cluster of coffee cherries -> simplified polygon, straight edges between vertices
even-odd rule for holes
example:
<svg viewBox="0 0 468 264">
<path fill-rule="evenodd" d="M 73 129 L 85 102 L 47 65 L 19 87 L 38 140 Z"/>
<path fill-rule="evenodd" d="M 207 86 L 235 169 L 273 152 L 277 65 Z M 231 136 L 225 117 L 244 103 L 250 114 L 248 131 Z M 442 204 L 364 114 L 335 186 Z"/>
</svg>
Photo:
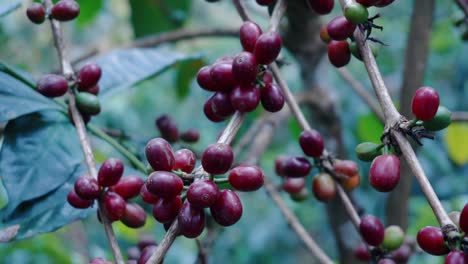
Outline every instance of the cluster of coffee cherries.
<svg viewBox="0 0 468 264">
<path fill-rule="evenodd" d="M 80 6 L 76 1 L 72 0 L 61 0 L 54 4 L 48 14 L 44 6 L 40 3 L 34 3 L 29 6 L 26 11 L 26 14 L 30 21 L 36 24 L 42 24 L 49 15 L 53 19 L 64 22 L 69 21 L 75 19 L 79 15 L 80 11 Z"/>
<path fill-rule="evenodd" d="M 129 247 L 127 250 L 127 254 L 128 260 L 125 264 L 145 264 L 149 259 L 155 252 L 158 246 L 155 240 L 148 236 L 142 236 L 144 237 L 140 238 L 136 246 Z"/>
<path fill-rule="evenodd" d="M 216 180 L 201 178 L 195 168 L 196 158 L 192 151 L 184 149 L 174 152 L 169 142 L 162 138 L 154 138 L 148 142 L 145 151 L 146 157 L 153 171 L 149 176 L 141 191 L 142 198 L 146 202 L 153 204 L 153 216 L 159 222 L 164 224 L 167 229 L 177 217 L 180 228 L 180 234 L 191 239 L 197 237 L 203 232 L 205 225 L 205 208 L 208 208 L 215 222 L 223 226 L 229 226 L 234 224 L 241 218 L 243 209 L 240 199 L 234 191 L 227 189 L 220 190 L 215 182 Z M 263 172 L 259 167 L 247 165 L 240 165 L 231 169 L 234 159 L 233 151 L 228 144 L 216 143 L 207 147 L 202 154 L 201 163 L 204 171 L 212 175 L 220 175 L 229 172 L 228 181 L 233 188 L 240 191 L 254 191 L 263 186 Z M 181 198 L 184 185 L 189 185 L 185 193 L 186 201 Z"/>
<path fill-rule="evenodd" d="M 107 218 L 111 221 L 115 221 L 119 220 L 128 227 L 135 228 L 141 227 L 145 224 L 146 218 L 146 214 L 143 208 L 139 205 L 128 200 L 135 197 L 139 194 L 144 182 L 142 178 L 132 175 L 122 177 L 124 169 L 124 164 L 119 159 L 111 158 L 105 161 L 101 166 L 99 170 L 97 179 L 93 178 L 88 175 L 84 175 L 80 177 L 75 181 L 74 188 L 68 194 L 67 199 L 70 205 L 76 208 L 83 209 L 93 206 L 95 200 L 103 203 Z"/>
<path fill-rule="evenodd" d="M 159 130 L 161 137 L 170 143 L 176 143 L 179 139 L 187 143 L 194 143 L 198 141 L 200 136 L 198 130 L 194 129 L 189 129 L 183 132 L 179 133 L 179 130 L 177 124 L 173 118 L 166 114 L 159 116 L 155 121 L 155 127 Z"/>
<path fill-rule="evenodd" d="M 274 31 L 263 33 L 260 27 L 255 22 L 247 21 L 240 27 L 240 41 L 244 50 L 234 57 L 229 56 L 221 57 L 214 64 L 202 67 L 197 74 L 197 81 L 200 87 L 206 90 L 214 92 L 204 105 L 204 112 L 208 119 L 214 122 L 220 122 L 225 120 L 231 116 L 235 111 L 244 112 L 253 112 L 261 102 L 264 109 L 271 112 L 276 112 L 282 109 L 285 101 L 284 96 L 281 90 L 273 81 L 271 73 L 266 70 L 266 65 L 273 63 L 281 51 L 282 41 L 278 33 Z"/>
</svg>

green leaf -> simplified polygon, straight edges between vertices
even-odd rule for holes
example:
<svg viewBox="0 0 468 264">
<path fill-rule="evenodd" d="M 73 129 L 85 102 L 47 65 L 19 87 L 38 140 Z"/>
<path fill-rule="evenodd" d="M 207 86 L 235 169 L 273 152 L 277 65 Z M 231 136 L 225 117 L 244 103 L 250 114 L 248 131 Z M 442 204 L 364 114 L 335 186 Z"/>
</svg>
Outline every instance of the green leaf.
<svg viewBox="0 0 468 264">
<path fill-rule="evenodd" d="M 99 13 L 103 6 L 103 0 L 81 0 L 79 1 L 80 7 L 80 13 L 78 17 L 77 16 L 77 21 L 78 25 L 82 27 L 91 24 Z"/>
<path fill-rule="evenodd" d="M 190 91 L 190 86 L 191 82 L 194 78 L 198 72 L 201 67 L 206 64 L 202 59 L 195 59 L 197 60 L 185 61 L 178 63 L 177 71 L 175 76 L 176 80 L 175 79 L 176 85 L 176 95 L 178 100 L 181 101 L 189 95 Z"/>
<path fill-rule="evenodd" d="M 448 153 L 450 157 L 456 164 L 460 166 L 464 165 L 468 163 L 468 123 L 453 123 L 447 128 L 447 132 L 445 135 L 445 139 L 448 149 Z"/>
<path fill-rule="evenodd" d="M 157 1 L 151 0 L 130 0 L 131 14 L 131 21 L 135 37 L 138 38 L 160 32 L 172 30 L 181 27 L 188 16 L 191 5 L 191 0 L 179 0 L 175 1 L 169 0 L 161 0 Z"/>
<path fill-rule="evenodd" d="M 288 124 L 289 132 L 292 138 L 297 139 L 299 139 L 299 137 L 302 131 L 302 129 L 296 119 L 290 118 Z"/>
<path fill-rule="evenodd" d="M 370 113 L 359 116 L 356 129 L 357 136 L 359 141 L 364 142 L 379 142 L 384 129 L 384 127 L 382 123 L 377 116 L 373 113 Z"/>
<path fill-rule="evenodd" d="M 21 6 L 21 0 L 17 0 L 13 1 L 10 0 L 9 3 L 0 5 L 0 17 L 6 16 L 7 15 L 17 9 Z"/>
</svg>

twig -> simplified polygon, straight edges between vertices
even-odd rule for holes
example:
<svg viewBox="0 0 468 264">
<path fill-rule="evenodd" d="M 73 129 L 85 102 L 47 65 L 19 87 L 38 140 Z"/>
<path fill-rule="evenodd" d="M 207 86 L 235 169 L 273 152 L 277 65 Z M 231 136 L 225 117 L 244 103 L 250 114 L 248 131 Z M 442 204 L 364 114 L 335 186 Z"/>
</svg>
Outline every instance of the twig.
<svg viewBox="0 0 468 264">
<path fill-rule="evenodd" d="M 79 139 L 88 169 L 89 177 L 97 178 L 97 171 L 92 148 L 86 133 L 86 128 L 82 118 L 76 106 L 75 98 L 73 93 L 70 89 L 68 93 L 69 97 L 69 106 Z M 69 79 L 73 78 L 74 73 L 70 63 L 66 56 L 65 48 L 61 30 L 60 24 L 57 20 L 51 19 L 50 21 L 55 45 L 58 55 L 61 67 L 62 74 Z M 99 204 L 99 213 L 103 222 L 106 235 L 109 241 L 115 260 L 118 264 L 124 264 L 121 252 L 111 225 L 106 215 L 103 211 L 101 204 Z M 51 8 L 53 4 L 51 0 L 45 0 L 44 2 L 47 9 Z"/>
<path fill-rule="evenodd" d="M 468 3 L 466 1 L 462 0 L 455 0 L 456 3 L 463 12 L 464 12 L 465 16 L 465 20 L 468 25 Z"/>
<path fill-rule="evenodd" d="M 195 239 L 198 249 L 197 263 L 203 264 L 207 264 L 207 254 L 201 241 L 199 241 L 201 240 L 197 238 Z"/>
<path fill-rule="evenodd" d="M 468 122 L 468 112 L 452 112 L 452 122 Z"/>
<path fill-rule="evenodd" d="M 239 15 L 243 21 L 251 21 L 252 19 L 248 16 L 241 0 L 233 0 L 233 3 Z"/>
</svg>

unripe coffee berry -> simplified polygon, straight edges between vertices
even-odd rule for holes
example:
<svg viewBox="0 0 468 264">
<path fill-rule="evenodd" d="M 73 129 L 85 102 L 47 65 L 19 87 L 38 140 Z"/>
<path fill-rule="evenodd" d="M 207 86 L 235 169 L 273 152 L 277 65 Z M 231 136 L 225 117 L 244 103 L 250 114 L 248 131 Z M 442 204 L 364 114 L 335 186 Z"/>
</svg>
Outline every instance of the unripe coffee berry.
<svg viewBox="0 0 468 264">
<path fill-rule="evenodd" d="M 101 112 L 101 108 L 99 99 L 96 95 L 86 92 L 78 92 L 75 97 L 76 101 L 76 106 L 81 114 L 87 115 L 91 115 L 90 116 L 99 114 Z"/>
<path fill-rule="evenodd" d="M 105 161 L 104 162 L 101 166 L 98 172 L 98 181 L 100 186 L 107 187 L 112 186 L 118 183 L 122 175 L 124 170 L 124 166 L 122 161 L 118 159 L 114 158 L 110 158 Z"/>
</svg>

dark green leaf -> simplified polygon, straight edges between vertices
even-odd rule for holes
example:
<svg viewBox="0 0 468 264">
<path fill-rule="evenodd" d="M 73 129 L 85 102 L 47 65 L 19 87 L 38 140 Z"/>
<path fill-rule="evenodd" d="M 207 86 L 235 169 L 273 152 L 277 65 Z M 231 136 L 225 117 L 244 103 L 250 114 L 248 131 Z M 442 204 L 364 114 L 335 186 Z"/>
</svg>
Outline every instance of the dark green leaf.
<svg viewBox="0 0 468 264">
<path fill-rule="evenodd" d="M 190 85 L 195 76 L 201 67 L 206 64 L 202 59 L 195 59 L 197 60 L 186 61 L 178 63 L 177 72 L 175 76 L 176 80 L 176 93 L 177 97 L 180 101 L 184 99 L 189 95 L 190 91 Z"/>
<path fill-rule="evenodd" d="M 289 131 L 292 138 L 299 138 L 300 135 L 302 131 L 302 129 L 299 124 L 296 120 L 296 119 L 291 118 L 290 120 L 289 118 L 288 125 Z"/>
<path fill-rule="evenodd" d="M 360 116 L 358 120 L 357 127 L 357 134 L 359 141 L 364 142 L 380 142 L 380 138 L 383 132 L 384 127 L 382 123 L 377 116 L 373 113 L 368 113 L 370 114 L 365 114 Z"/>
<path fill-rule="evenodd" d="M 7 15 L 17 9 L 21 6 L 21 0 L 16 0 L 12 1 L 10 0 L 9 3 L 0 5 L 0 17 Z"/>
<path fill-rule="evenodd" d="M 80 14 L 77 18 L 77 22 L 79 26 L 85 26 L 91 24 L 99 13 L 102 8 L 103 4 L 103 0 L 81 0 L 79 1 L 80 7 Z"/>
</svg>

